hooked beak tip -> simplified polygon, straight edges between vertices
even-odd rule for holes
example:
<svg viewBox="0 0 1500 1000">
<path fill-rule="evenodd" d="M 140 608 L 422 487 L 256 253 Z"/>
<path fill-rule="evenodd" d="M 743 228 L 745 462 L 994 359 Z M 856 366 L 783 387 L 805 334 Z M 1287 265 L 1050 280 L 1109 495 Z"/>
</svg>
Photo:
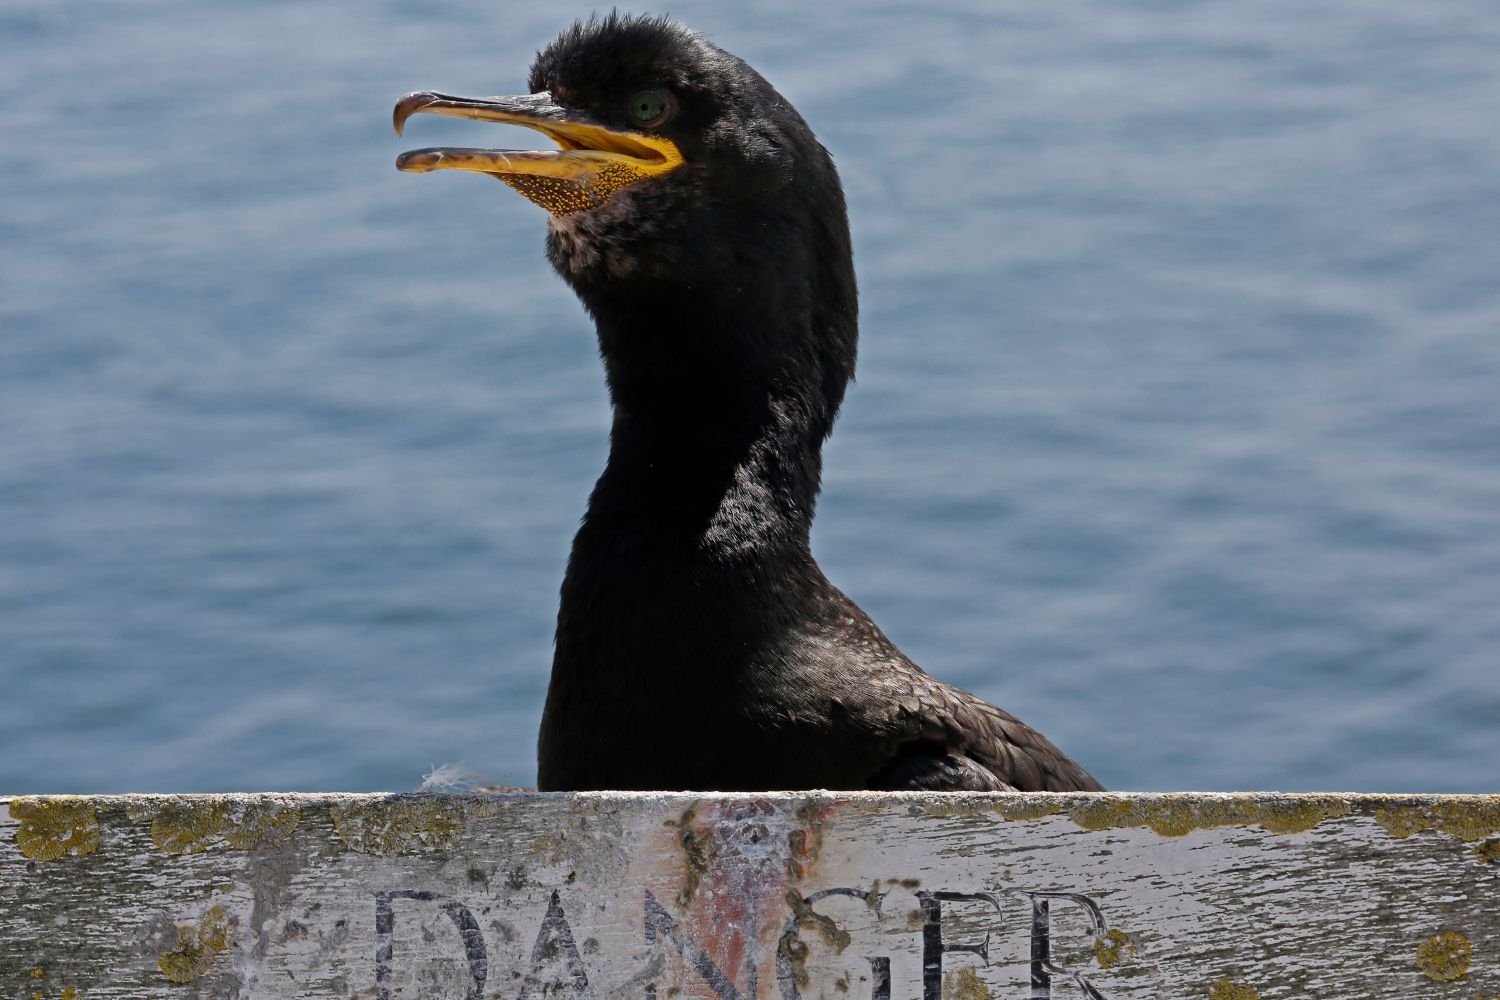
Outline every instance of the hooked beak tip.
<svg viewBox="0 0 1500 1000">
<path fill-rule="evenodd" d="M 404 133 L 404 126 L 410 117 L 438 101 L 440 97 L 430 92 L 413 92 L 400 99 L 395 106 L 393 112 L 393 126 L 398 137 Z"/>
</svg>

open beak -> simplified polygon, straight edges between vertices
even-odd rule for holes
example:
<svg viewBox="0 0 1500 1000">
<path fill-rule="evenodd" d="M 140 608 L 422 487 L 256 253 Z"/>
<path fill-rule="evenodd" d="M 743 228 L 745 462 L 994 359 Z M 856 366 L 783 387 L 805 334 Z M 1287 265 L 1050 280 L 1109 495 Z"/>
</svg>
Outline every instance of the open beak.
<svg viewBox="0 0 1500 1000">
<path fill-rule="evenodd" d="M 525 126 L 543 133 L 557 144 L 557 150 L 508 150 L 465 148 L 425 148 L 402 153 L 396 160 L 397 170 L 417 172 L 451 169 L 488 173 L 498 178 L 557 217 L 597 208 L 619 189 L 677 168 L 685 161 L 675 143 L 657 134 L 610 127 L 558 105 L 547 92 L 515 97 L 469 98 L 417 91 L 402 98 L 395 106 L 393 123 L 398 136 L 411 115 L 424 113 Z"/>
</svg>

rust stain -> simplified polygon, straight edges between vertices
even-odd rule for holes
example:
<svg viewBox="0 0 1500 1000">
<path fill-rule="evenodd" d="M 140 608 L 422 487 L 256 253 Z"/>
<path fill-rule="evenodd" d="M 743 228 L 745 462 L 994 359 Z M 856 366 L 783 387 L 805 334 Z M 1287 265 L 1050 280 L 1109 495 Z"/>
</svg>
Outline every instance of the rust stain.
<svg viewBox="0 0 1500 1000">
<path fill-rule="evenodd" d="M 803 825 L 788 832 L 787 837 L 788 853 L 786 865 L 788 879 L 801 880 L 809 877 L 817 860 L 821 845 L 823 828 L 834 807 L 834 803 L 821 803 L 817 800 L 809 798 L 802 801 L 794 811 L 793 816 Z"/>
<path fill-rule="evenodd" d="M 672 842 L 673 873 L 679 880 L 674 901 L 685 928 L 692 928 L 693 940 L 716 966 L 744 992 L 751 976 L 751 964 L 757 961 L 773 962 L 786 914 L 782 904 L 790 882 L 786 831 L 789 818 L 783 805 L 765 797 L 696 803 L 677 820 L 664 824 Z M 686 996 L 718 1000 L 711 987 L 698 976 L 688 975 L 679 982 Z M 755 975 L 765 981 L 774 979 L 773 968 L 756 968 Z"/>
</svg>

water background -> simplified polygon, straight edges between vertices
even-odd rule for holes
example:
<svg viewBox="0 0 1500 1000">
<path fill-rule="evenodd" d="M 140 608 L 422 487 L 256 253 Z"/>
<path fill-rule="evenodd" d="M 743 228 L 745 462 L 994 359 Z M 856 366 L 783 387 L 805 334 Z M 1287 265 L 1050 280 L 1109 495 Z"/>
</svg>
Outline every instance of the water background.
<svg viewBox="0 0 1500 1000">
<path fill-rule="evenodd" d="M 864 310 L 860 375 L 831 444 L 814 546 L 826 570 L 918 663 L 1035 723 L 1113 788 L 1500 791 L 1500 23 L 1489 0 L 1154 3 L 738 4 L 685 0 L 670 9 L 761 69 L 805 115 L 838 159 L 850 200 Z M 608 416 L 590 324 L 542 259 L 543 212 L 486 177 L 396 173 L 395 153 L 422 145 L 535 144 L 527 132 L 422 116 L 397 140 L 388 124 L 394 99 L 416 88 L 483 94 L 522 92 L 531 54 L 583 8 L 528 2 L 3 2 L 0 15 L 0 483 L 0 792 L 411 789 L 432 763 L 461 760 L 498 782 L 530 784 L 559 583 L 571 534 L 605 455 Z"/>
</svg>

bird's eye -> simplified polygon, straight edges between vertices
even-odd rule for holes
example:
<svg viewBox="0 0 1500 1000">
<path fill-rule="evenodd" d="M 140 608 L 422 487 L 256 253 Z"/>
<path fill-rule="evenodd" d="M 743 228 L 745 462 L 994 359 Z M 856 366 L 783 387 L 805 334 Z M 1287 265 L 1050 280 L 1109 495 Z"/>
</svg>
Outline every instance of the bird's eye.
<svg viewBox="0 0 1500 1000">
<path fill-rule="evenodd" d="M 642 125 L 659 125 L 666 117 L 670 109 L 669 100 L 659 91 L 643 91 L 631 97 L 628 106 L 629 112 L 634 121 Z"/>
</svg>

